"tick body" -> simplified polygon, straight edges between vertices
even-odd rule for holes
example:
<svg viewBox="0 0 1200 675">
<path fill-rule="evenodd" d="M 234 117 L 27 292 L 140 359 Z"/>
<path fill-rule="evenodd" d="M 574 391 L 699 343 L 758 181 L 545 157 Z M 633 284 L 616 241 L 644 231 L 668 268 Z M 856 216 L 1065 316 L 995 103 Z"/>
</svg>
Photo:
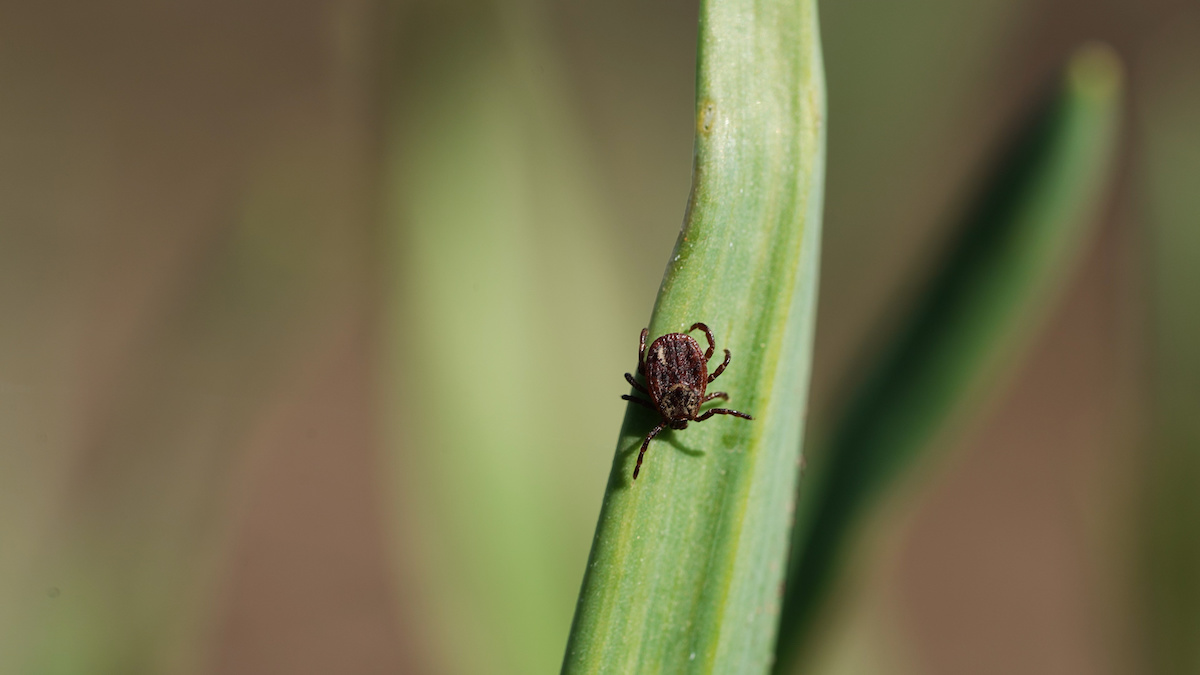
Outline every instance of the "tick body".
<svg viewBox="0 0 1200 675">
<path fill-rule="evenodd" d="M 730 409 L 716 408 L 700 413 L 702 404 L 715 399 L 728 400 L 729 396 L 723 392 L 706 393 L 707 386 L 721 374 L 729 364 L 731 356 L 728 349 L 724 350 L 725 359 L 710 375 L 708 371 L 708 363 L 715 351 L 715 341 L 709 328 L 704 323 L 695 323 L 687 332 L 701 329 L 707 338 L 708 349 L 704 352 L 694 338 L 682 333 L 672 333 L 661 336 L 646 349 L 647 329 L 643 329 L 640 339 L 638 365 L 638 372 L 645 377 L 648 386 L 643 386 L 629 373 L 625 374 L 627 381 L 638 391 L 649 396 L 649 400 L 627 395 L 621 397 L 649 408 L 660 414 L 661 420 L 647 435 L 641 446 L 633 474 L 636 481 L 650 441 L 665 428 L 685 429 L 690 421 L 701 422 L 716 414 L 730 415 L 749 420 L 753 419 L 750 415 Z"/>
</svg>

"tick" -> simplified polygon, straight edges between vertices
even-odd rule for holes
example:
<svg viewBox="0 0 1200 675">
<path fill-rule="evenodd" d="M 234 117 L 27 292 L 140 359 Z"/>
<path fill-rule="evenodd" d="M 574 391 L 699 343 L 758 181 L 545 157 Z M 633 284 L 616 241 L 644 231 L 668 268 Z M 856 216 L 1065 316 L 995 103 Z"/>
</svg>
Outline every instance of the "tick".
<svg viewBox="0 0 1200 675">
<path fill-rule="evenodd" d="M 628 395 L 622 398 L 649 408 L 660 414 L 661 420 L 646 436 L 641 446 L 632 478 L 637 479 L 649 443 L 666 427 L 679 430 L 685 429 L 690 421 L 701 422 L 716 414 L 730 415 L 749 420 L 754 419 L 748 414 L 726 408 L 714 408 L 699 414 L 703 403 L 717 399 L 728 401 L 729 395 L 723 391 L 706 395 L 706 387 L 724 372 L 730 362 L 731 352 L 726 348 L 724 361 L 709 375 L 708 363 L 715 351 L 715 341 L 709 328 L 703 323 L 695 323 L 688 329 L 689 333 L 699 328 L 704 332 L 708 343 L 708 350 L 703 353 L 695 339 L 683 333 L 669 333 L 658 338 L 650 345 L 648 361 L 646 348 L 647 328 L 641 331 L 638 362 L 638 372 L 646 378 L 648 388 L 638 383 L 632 374 L 626 373 L 625 378 L 638 391 L 649 396 L 650 400 Z"/>
</svg>

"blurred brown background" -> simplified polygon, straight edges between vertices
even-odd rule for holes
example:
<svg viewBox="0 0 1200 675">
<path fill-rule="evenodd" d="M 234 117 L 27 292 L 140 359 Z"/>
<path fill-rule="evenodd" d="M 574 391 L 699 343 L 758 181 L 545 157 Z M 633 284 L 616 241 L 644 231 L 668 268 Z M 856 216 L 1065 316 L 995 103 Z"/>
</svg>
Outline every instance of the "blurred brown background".
<svg viewBox="0 0 1200 675">
<path fill-rule="evenodd" d="M 690 176 L 696 9 L 695 2 L 147 2 L 93 3 L 49 1 L 0 4 L 0 673 L 529 673 L 557 669 L 607 472 L 627 367 L 683 215 Z M 1198 223 L 1195 183 L 1200 136 L 1200 6 L 1166 0 L 867 0 L 822 5 L 829 97 L 829 170 L 812 422 L 818 434 L 877 331 L 893 320 L 1004 133 L 1081 41 L 1105 39 L 1126 59 L 1129 96 L 1121 170 L 1104 209 L 1101 236 L 1011 387 L 938 467 L 889 504 L 852 587 L 832 616 L 817 673 L 1149 673 L 1155 648 L 1137 582 L 1146 452 L 1166 379 L 1154 376 L 1180 345 L 1162 339 L 1193 328 L 1194 276 L 1159 275 L 1162 223 Z M 592 362 L 556 371 L 567 358 L 554 341 L 575 334 Z M 1199 254 L 1194 237 L 1169 247 L 1182 270 Z"/>
</svg>

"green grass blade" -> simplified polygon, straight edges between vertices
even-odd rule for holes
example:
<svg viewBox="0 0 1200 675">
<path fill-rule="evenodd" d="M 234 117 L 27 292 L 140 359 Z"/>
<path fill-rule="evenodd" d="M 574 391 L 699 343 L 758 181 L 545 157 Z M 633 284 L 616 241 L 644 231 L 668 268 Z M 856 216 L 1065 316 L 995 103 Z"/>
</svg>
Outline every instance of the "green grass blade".
<svg viewBox="0 0 1200 675">
<path fill-rule="evenodd" d="M 988 391 L 1034 329 L 1087 241 L 1092 215 L 1110 171 L 1118 126 L 1121 87 L 1119 62 L 1107 47 L 1087 47 L 1071 60 L 1061 91 L 1036 114 L 966 220 L 941 269 L 868 378 L 860 385 L 805 482 L 797 514 L 796 549 L 784 603 L 779 646 L 782 657 L 788 657 L 802 640 L 835 579 L 851 533 L 885 489 Z M 782 669 L 792 658 L 779 658 Z"/>
<path fill-rule="evenodd" d="M 709 0 L 701 6 L 697 88 L 697 130 L 693 189 L 686 221 L 664 279 L 649 328 L 651 339 L 704 320 L 715 332 L 719 347 L 732 350 L 733 363 L 717 383 L 731 395 L 730 406 L 754 414 L 755 422 L 720 416 L 682 431 L 668 432 L 652 443 L 638 481 L 630 480 L 638 447 L 655 420 L 649 412 L 635 405 L 626 413 L 563 666 L 563 673 L 765 673 L 771 660 L 781 582 L 788 549 L 788 524 L 794 499 L 808 381 L 817 276 L 824 163 L 824 87 L 815 2 Z M 636 335 L 629 335 L 629 366 L 635 365 Z"/>
</svg>

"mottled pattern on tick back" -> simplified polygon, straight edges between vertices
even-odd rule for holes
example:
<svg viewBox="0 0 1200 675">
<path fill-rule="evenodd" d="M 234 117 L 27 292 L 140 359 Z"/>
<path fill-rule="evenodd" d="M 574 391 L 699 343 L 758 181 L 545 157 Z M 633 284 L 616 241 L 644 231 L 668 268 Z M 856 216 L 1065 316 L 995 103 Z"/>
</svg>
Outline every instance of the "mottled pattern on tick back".
<svg viewBox="0 0 1200 675">
<path fill-rule="evenodd" d="M 672 428 L 685 429 L 689 420 L 694 419 L 700 408 L 708 381 L 708 373 L 704 352 L 696 341 L 688 335 L 673 333 L 657 338 L 647 351 L 645 367 L 647 384 L 653 401 L 657 402 L 659 411 Z"/>
</svg>

